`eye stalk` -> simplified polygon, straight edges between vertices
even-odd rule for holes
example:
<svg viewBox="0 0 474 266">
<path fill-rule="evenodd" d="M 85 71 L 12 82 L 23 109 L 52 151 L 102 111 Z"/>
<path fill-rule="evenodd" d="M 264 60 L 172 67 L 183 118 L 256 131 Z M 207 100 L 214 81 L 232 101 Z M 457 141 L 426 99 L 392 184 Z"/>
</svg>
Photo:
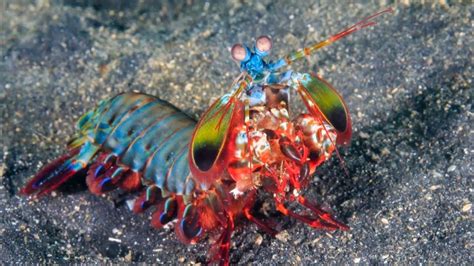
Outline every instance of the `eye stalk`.
<svg viewBox="0 0 474 266">
<path fill-rule="evenodd" d="M 267 56 L 272 47 L 272 42 L 269 36 L 264 35 L 259 37 L 258 37 L 255 44 L 255 52 L 260 56 Z"/>
<path fill-rule="evenodd" d="M 249 60 L 251 55 L 250 51 L 246 47 L 241 44 L 235 44 L 231 49 L 231 54 L 233 59 L 240 62 L 244 62 Z"/>
</svg>

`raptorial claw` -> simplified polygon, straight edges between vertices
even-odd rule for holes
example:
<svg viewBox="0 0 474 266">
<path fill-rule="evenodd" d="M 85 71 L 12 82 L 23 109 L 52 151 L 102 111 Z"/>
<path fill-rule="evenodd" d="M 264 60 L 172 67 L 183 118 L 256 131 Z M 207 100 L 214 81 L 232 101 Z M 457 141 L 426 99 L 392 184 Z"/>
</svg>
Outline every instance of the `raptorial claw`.
<svg viewBox="0 0 474 266">
<path fill-rule="evenodd" d="M 339 229 L 339 227 L 330 223 L 328 223 L 318 217 L 314 218 L 303 215 L 301 215 L 290 210 L 285 207 L 283 203 L 279 202 L 276 203 L 277 209 L 277 210 L 286 215 L 296 219 L 310 226 L 311 227 L 319 229 L 329 230 L 331 231 Z"/>
<path fill-rule="evenodd" d="M 300 164 L 301 162 L 301 155 L 296 148 L 290 141 L 287 137 L 281 137 L 279 141 L 280 149 L 283 154 L 288 158 L 295 162 L 295 163 Z"/>
<path fill-rule="evenodd" d="M 301 167 L 300 170 L 299 181 L 305 180 L 309 175 L 310 173 L 310 169 L 309 162 L 305 162 Z"/>
</svg>

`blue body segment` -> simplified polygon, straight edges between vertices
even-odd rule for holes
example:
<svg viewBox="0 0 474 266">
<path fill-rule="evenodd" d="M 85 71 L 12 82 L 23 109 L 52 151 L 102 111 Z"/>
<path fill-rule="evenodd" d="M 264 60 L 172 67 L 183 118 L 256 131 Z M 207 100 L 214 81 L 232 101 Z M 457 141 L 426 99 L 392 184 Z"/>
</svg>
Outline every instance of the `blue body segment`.
<svg viewBox="0 0 474 266">
<path fill-rule="evenodd" d="M 268 66 L 266 62 L 263 60 L 262 56 L 256 53 L 252 53 L 249 57 L 249 58 L 246 62 L 245 60 L 241 62 L 241 70 L 246 71 L 251 75 L 254 80 L 257 80 L 263 78 L 259 76 L 261 76 L 265 70 L 268 70 Z"/>
<path fill-rule="evenodd" d="M 274 83 L 268 80 L 268 76 L 275 73 L 278 69 L 286 65 L 285 59 L 281 59 L 274 63 L 265 61 L 264 58 L 270 53 L 260 51 L 254 46 L 253 52 L 248 46 L 243 46 L 246 51 L 246 56 L 240 63 L 240 68 L 242 72 L 247 72 L 252 78 L 255 83 Z"/>
<path fill-rule="evenodd" d="M 110 132 L 119 123 L 135 110 L 153 99 L 148 98 L 140 97 L 136 94 L 121 94 L 116 96 L 108 101 L 104 103 L 104 106 L 100 105 L 98 110 L 95 111 L 99 114 L 98 120 L 95 126 L 95 130 L 89 132 L 89 136 L 94 139 L 94 143 L 102 145 L 106 139 Z"/>
<path fill-rule="evenodd" d="M 181 194 L 187 194 L 185 190 L 186 190 L 187 182 L 189 181 L 194 183 L 190 177 L 188 173 L 186 176 L 182 169 L 186 169 L 188 164 L 187 153 L 188 155 L 188 146 L 186 146 L 181 153 L 177 155 L 177 157 L 169 169 L 168 173 L 167 184 L 166 186 L 168 190 L 175 191 Z"/>
<path fill-rule="evenodd" d="M 105 148 L 110 150 L 114 154 L 118 156 L 122 154 L 124 151 L 137 136 L 151 124 L 156 120 L 157 114 L 161 114 L 164 110 L 161 110 L 161 105 L 154 102 L 149 102 L 143 106 L 138 109 L 134 111 L 127 117 L 120 122 L 112 131 L 107 137 L 105 142 L 103 144 Z"/>
<path fill-rule="evenodd" d="M 95 145 L 94 145 L 90 142 L 85 142 L 83 146 L 81 148 L 79 152 L 74 158 L 74 162 L 73 169 L 77 171 L 81 169 L 86 165 L 87 165 L 97 152 L 100 148 Z"/>
<path fill-rule="evenodd" d="M 188 162 L 188 148 L 195 125 L 195 121 L 167 102 L 152 96 L 136 93 L 123 93 L 101 103 L 92 111 L 87 113 L 78 121 L 77 126 L 80 132 L 79 138 L 85 139 L 77 156 L 78 164 L 89 164 L 95 154 L 101 151 L 105 151 L 117 156 L 120 171 L 128 168 L 140 174 L 144 180 L 150 181 L 162 189 L 180 195 L 186 195 L 192 193 L 196 183 L 191 178 Z"/>
<path fill-rule="evenodd" d="M 167 180 L 172 177 L 172 179 L 186 177 L 190 174 L 189 166 L 186 163 L 185 168 L 181 169 L 176 168 L 180 175 L 170 176 L 168 175 L 174 166 L 175 161 L 179 155 L 187 160 L 188 156 L 188 149 L 194 127 L 194 125 L 181 129 L 177 131 L 158 147 L 155 153 L 151 156 L 144 172 L 144 179 L 153 180 L 156 185 L 160 187 L 165 187 L 167 181 L 170 185 L 175 180 Z M 166 186 L 169 191 L 175 192 L 176 186 L 170 187 Z M 187 149 L 184 152 L 180 153 L 183 149 Z M 179 186 L 184 188 L 184 183 Z"/>
<path fill-rule="evenodd" d="M 121 161 L 129 166 L 133 171 L 140 171 L 144 166 L 147 160 L 159 147 L 164 141 L 168 141 L 169 138 L 175 131 L 180 129 L 189 125 L 190 118 L 184 114 L 180 113 L 168 113 L 162 117 L 153 125 L 134 140 L 134 141 L 128 148 L 124 155 L 122 156 Z"/>
</svg>

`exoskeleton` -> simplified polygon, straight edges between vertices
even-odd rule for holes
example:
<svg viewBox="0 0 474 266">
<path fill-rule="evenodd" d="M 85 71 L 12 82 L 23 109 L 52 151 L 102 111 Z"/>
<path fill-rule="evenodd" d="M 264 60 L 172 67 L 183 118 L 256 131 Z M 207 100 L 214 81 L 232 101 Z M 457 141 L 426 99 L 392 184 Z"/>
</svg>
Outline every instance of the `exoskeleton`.
<svg viewBox="0 0 474 266">
<path fill-rule="evenodd" d="M 234 45 L 231 50 L 232 56 L 240 65 L 241 73 L 231 86 L 231 93 L 220 97 L 197 122 L 167 102 L 146 94 L 136 93 L 123 93 L 102 102 L 94 109 L 82 116 L 77 123 L 77 132 L 68 145 L 68 153 L 47 165 L 20 190 L 23 194 L 39 196 L 50 192 L 71 178 L 82 178 L 78 173 L 87 170 L 86 181 L 90 191 L 95 194 L 101 194 L 119 188 L 126 191 L 138 191 L 142 194 L 134 201 L 133 212 L 140 213 L 152 208 L 152 226 L 159 228 L 174 221 L 177 236 L 185 243 L 194 243 L 206 235 L 213 237 L 215 241 L 211 248 L 210 261 L 229 264 L 230 237 L 238 219 L 247 219 L 269 234 L 276 235 L 275 229 L 252 214 L 257 194 L 270 195 L 278 211 L 301 221 L 315 228 L 329 230 L 348 230 L 349 227 L 338 221 L 316 204 L 308 202 L 301 194 L 320 164 L 329 159 L 336 150 L 336 144 L 349 144 L 351 136 L 351 121 L 348 109 L 341 97 L 331 85 L 320 77 L 310 74 L 279 70 L 329 44 L 362 28 L 376 24 L 371 19 L 392 9 L 388 9 L 374 15 L 315 45 L 302 49 L 274 62 L 264 61 L 272 46 L 271 38 L 264 36 L 257 38 L 253 49 L 241 44 Z M 294 116 L 290 115 L 289 100 L 290 90 L 297 90 L 309 112 Z M 299 214 L 287 208 L 287 204 L 295 201 L 312 211 L 312 215 Z"/>
</svg>

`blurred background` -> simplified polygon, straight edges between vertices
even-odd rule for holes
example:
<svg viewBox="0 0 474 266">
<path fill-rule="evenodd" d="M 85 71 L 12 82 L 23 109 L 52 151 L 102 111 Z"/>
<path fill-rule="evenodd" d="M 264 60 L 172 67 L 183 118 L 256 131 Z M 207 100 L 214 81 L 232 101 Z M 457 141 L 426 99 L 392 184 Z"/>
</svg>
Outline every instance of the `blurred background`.
<svg viewBox="0 0 474 266">
<path fill-rule="evenodd" d="M 333 263 L 394 264 L 468 264 L 473 262 L 473 130 L 473 40 L 472 31 L 474 6 L 468 1 L 332 1 L 124 1 L 115 0 L 53 1 L 25 1 L 1 0 L 0 55 L 1 150 L 0 161 L 0 258 L 1 264 L 24 263 L 71 263 L 138 262 L 176 264 L 204 263 L 208 244 L 204 243 L 192 246 L 181 245 L 170 230 L 153 230 L 148 222 L 148 215 L 135 216 L 113 195 L 98 197 L 90 195 L 82 184 L 74 184 L 47 197 L 31 202 L 17 195 L 23 183 L 46 163 L 61 154 L 74 130 L 74 121 L 99 101 L 121 92 L 134 90 L 155 95 L 169 101 L 197 119 L 214 99 L 224 94 L 239 70 L 230 57 L 230 47 L 237 42 L 252 44 L 256 37 L 265 34 L 273 38 L 272 58 L 276 59 L 292 51 L 323 39 L 390 5 L 395 13 L 378 18 L 376 26 L 356 33 L 320 51 L 308 60 L 291 66 L 297 72 L 317 72 L 334 85 L 343 96 L 351 111 L 354 134 L 352 146 L 341 150 L 350 175 L 346 176 L 337 159 L 332 159 L 319 169 L 306 195 L 332 209 L 335 215 L 353 228 L 348 232 L 326 232 L 314 230 L 272 211 L 268 214 L 278 221 L 283 233 L 272 239 L 252 225 L 241 226 L 234 234 L 230 263 L 295 264 Z M 292 107 L 294 114 L 305 110 L 296 100 Z"/>
</svg>

